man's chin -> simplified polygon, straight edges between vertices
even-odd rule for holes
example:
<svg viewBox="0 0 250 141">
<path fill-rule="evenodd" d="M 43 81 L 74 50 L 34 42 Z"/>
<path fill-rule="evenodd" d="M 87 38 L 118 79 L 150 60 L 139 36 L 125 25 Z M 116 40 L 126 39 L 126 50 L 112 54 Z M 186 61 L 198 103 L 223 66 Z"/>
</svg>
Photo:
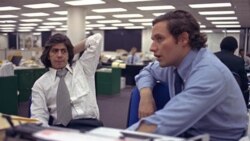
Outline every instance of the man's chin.
<svg viewBox="0 0 250 141">
<path fill-rule="evenodd" d="M 168 67 L 172 65 L 164 62 L 163 64 L 163 62 L 159 62 L 160 67 Z"/>
</svg>

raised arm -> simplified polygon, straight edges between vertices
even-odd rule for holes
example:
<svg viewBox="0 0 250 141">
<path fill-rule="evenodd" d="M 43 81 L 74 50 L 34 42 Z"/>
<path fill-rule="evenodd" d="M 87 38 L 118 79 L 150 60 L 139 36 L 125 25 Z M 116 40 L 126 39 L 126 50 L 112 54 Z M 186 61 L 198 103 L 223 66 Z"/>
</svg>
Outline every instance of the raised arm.
<svg viewBox="0 0 250 141">
<path fill-rule="evenodd" d="M 85 50 L 86 49 L 85 42 L 86 44 L 86 39 L 83 40 L 79 42 L 79 43 L 74 46 L 74 54 L 80 53 L 81 52 Z"/>
</svg>

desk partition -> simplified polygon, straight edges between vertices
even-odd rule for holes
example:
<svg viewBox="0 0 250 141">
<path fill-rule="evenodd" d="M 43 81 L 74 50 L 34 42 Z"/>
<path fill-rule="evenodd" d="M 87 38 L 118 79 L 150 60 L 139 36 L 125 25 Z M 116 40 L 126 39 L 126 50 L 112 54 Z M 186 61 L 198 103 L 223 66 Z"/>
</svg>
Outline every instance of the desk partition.
<svg viewBox="0 0 250 141">
<path fill-rule="evenodd" d="M 126 68 L 124 69 L 122 69 L 122 76 L 126 78 L 126 85 L 130 85 L 134 86 L 135 85 L 135 81 L 134 77 L 138 74 L 139 74 L 140 70 L 144 68 L 145 65 L 126 65 Z"/>
<path fill-rule="evenodd" d="M 107 95 L 118 94 L 120 91 L 120 87 L 121 69 L 119 68 L 112 68 L 108 69 L 98 70 L 95 75 L 96 91 L 97 95 Z"/>
<path fill-rule="evenodd" d="M 28 101 L 31 95 L 31 88 L 32 88 L 35 81 L 42 75 L 46 72 L 46 69 L 44 68 L 18 68 L 20 69 L 15 69 L 15 71 L 14 72 L 17 77 L 18 89 L 19 93 L 18 100 L 20 102 Z"/>
<path fill-rule="evenodd" d="M 0 98 L 0 113 L 10 114 L 15 115 L 17 115 L 18 108 L 17 107 L 18 103 L 17 88 L 17 76 L 8 76 L 4 77 L 0 77 L 0 91 L 1 89 Z"/>
</svg>

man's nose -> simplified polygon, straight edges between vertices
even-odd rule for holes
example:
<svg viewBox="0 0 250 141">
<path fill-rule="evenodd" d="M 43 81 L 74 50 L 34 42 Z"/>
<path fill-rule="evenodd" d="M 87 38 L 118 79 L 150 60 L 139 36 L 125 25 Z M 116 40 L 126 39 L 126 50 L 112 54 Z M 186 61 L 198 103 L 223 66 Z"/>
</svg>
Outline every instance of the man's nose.
<svg viewBox="0 0 250 141">
<path fill-rule="evenodd" d="M 60 50 L 58 50 L 57 55 L 58 56 L 62 56 L 63 54 L 64 53 Z"/>
<path fill-rule="evenodd" d="M 151 52 L 155 52 L 157 48 L 158 47 L 154 44 L 156 43 L 152 43 L 150 49 Z"/>
</svg>

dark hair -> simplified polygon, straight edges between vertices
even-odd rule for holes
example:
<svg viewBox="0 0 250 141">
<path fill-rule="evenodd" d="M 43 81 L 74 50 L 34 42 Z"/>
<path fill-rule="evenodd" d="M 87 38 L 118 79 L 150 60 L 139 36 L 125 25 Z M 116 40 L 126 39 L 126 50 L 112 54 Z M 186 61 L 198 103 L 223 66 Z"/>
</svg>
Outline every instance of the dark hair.
<svg viewBox="0 0 250 141">
<path fill-rule="evenodd" d="M 221 41 L 220 46 L 221 50 L 226 50 L 232 52 L 233 52 L 238 48 L 238 44 L 236 39 L 232 36 L 228 36 L 226 37 Z"/>
<path fill-rule="evenodd" d="M 45 66 L 47 68 L 51 67 L 51 63 L 49 59 L 49 53 L 52 47 L 57 44 L 62 43 L 66 46 L 68 53 L 69 57 L 68 55 L 68 62 L 71 66 L 72 65 L 72 61 L 74 56 L 73 50 L 73 46 L 71 42 L 67 36 L 59 33 L 52 35 L 49 39 L 45 44 L 45 46 L 43 52 L 41 56 L 41 60 L 42 62 Z"/>
<path fill-rule="evenodd" d="M 157 24 L 158 22 L 167 21 L 167 27 L 169 31 L 174 37 L 177 41 L 179 36 L 180 35 L 184 32 L 187 32 L 189 35 L 189 45 L 190 45 L 192 49 L 198 49 L 198 50 L 203 47 L 206 47 L 205 42 L 206 44 L 207 39 L 205 34 L 201 33 L 200 32 L 200 27 L 196 19 L 189 13 L 185 11 L 181 10 L 177 10 L 175 11 L 171 11 L 164 14 L 158 17 L 153 21 L 153 25 Z"/>
</svg>

